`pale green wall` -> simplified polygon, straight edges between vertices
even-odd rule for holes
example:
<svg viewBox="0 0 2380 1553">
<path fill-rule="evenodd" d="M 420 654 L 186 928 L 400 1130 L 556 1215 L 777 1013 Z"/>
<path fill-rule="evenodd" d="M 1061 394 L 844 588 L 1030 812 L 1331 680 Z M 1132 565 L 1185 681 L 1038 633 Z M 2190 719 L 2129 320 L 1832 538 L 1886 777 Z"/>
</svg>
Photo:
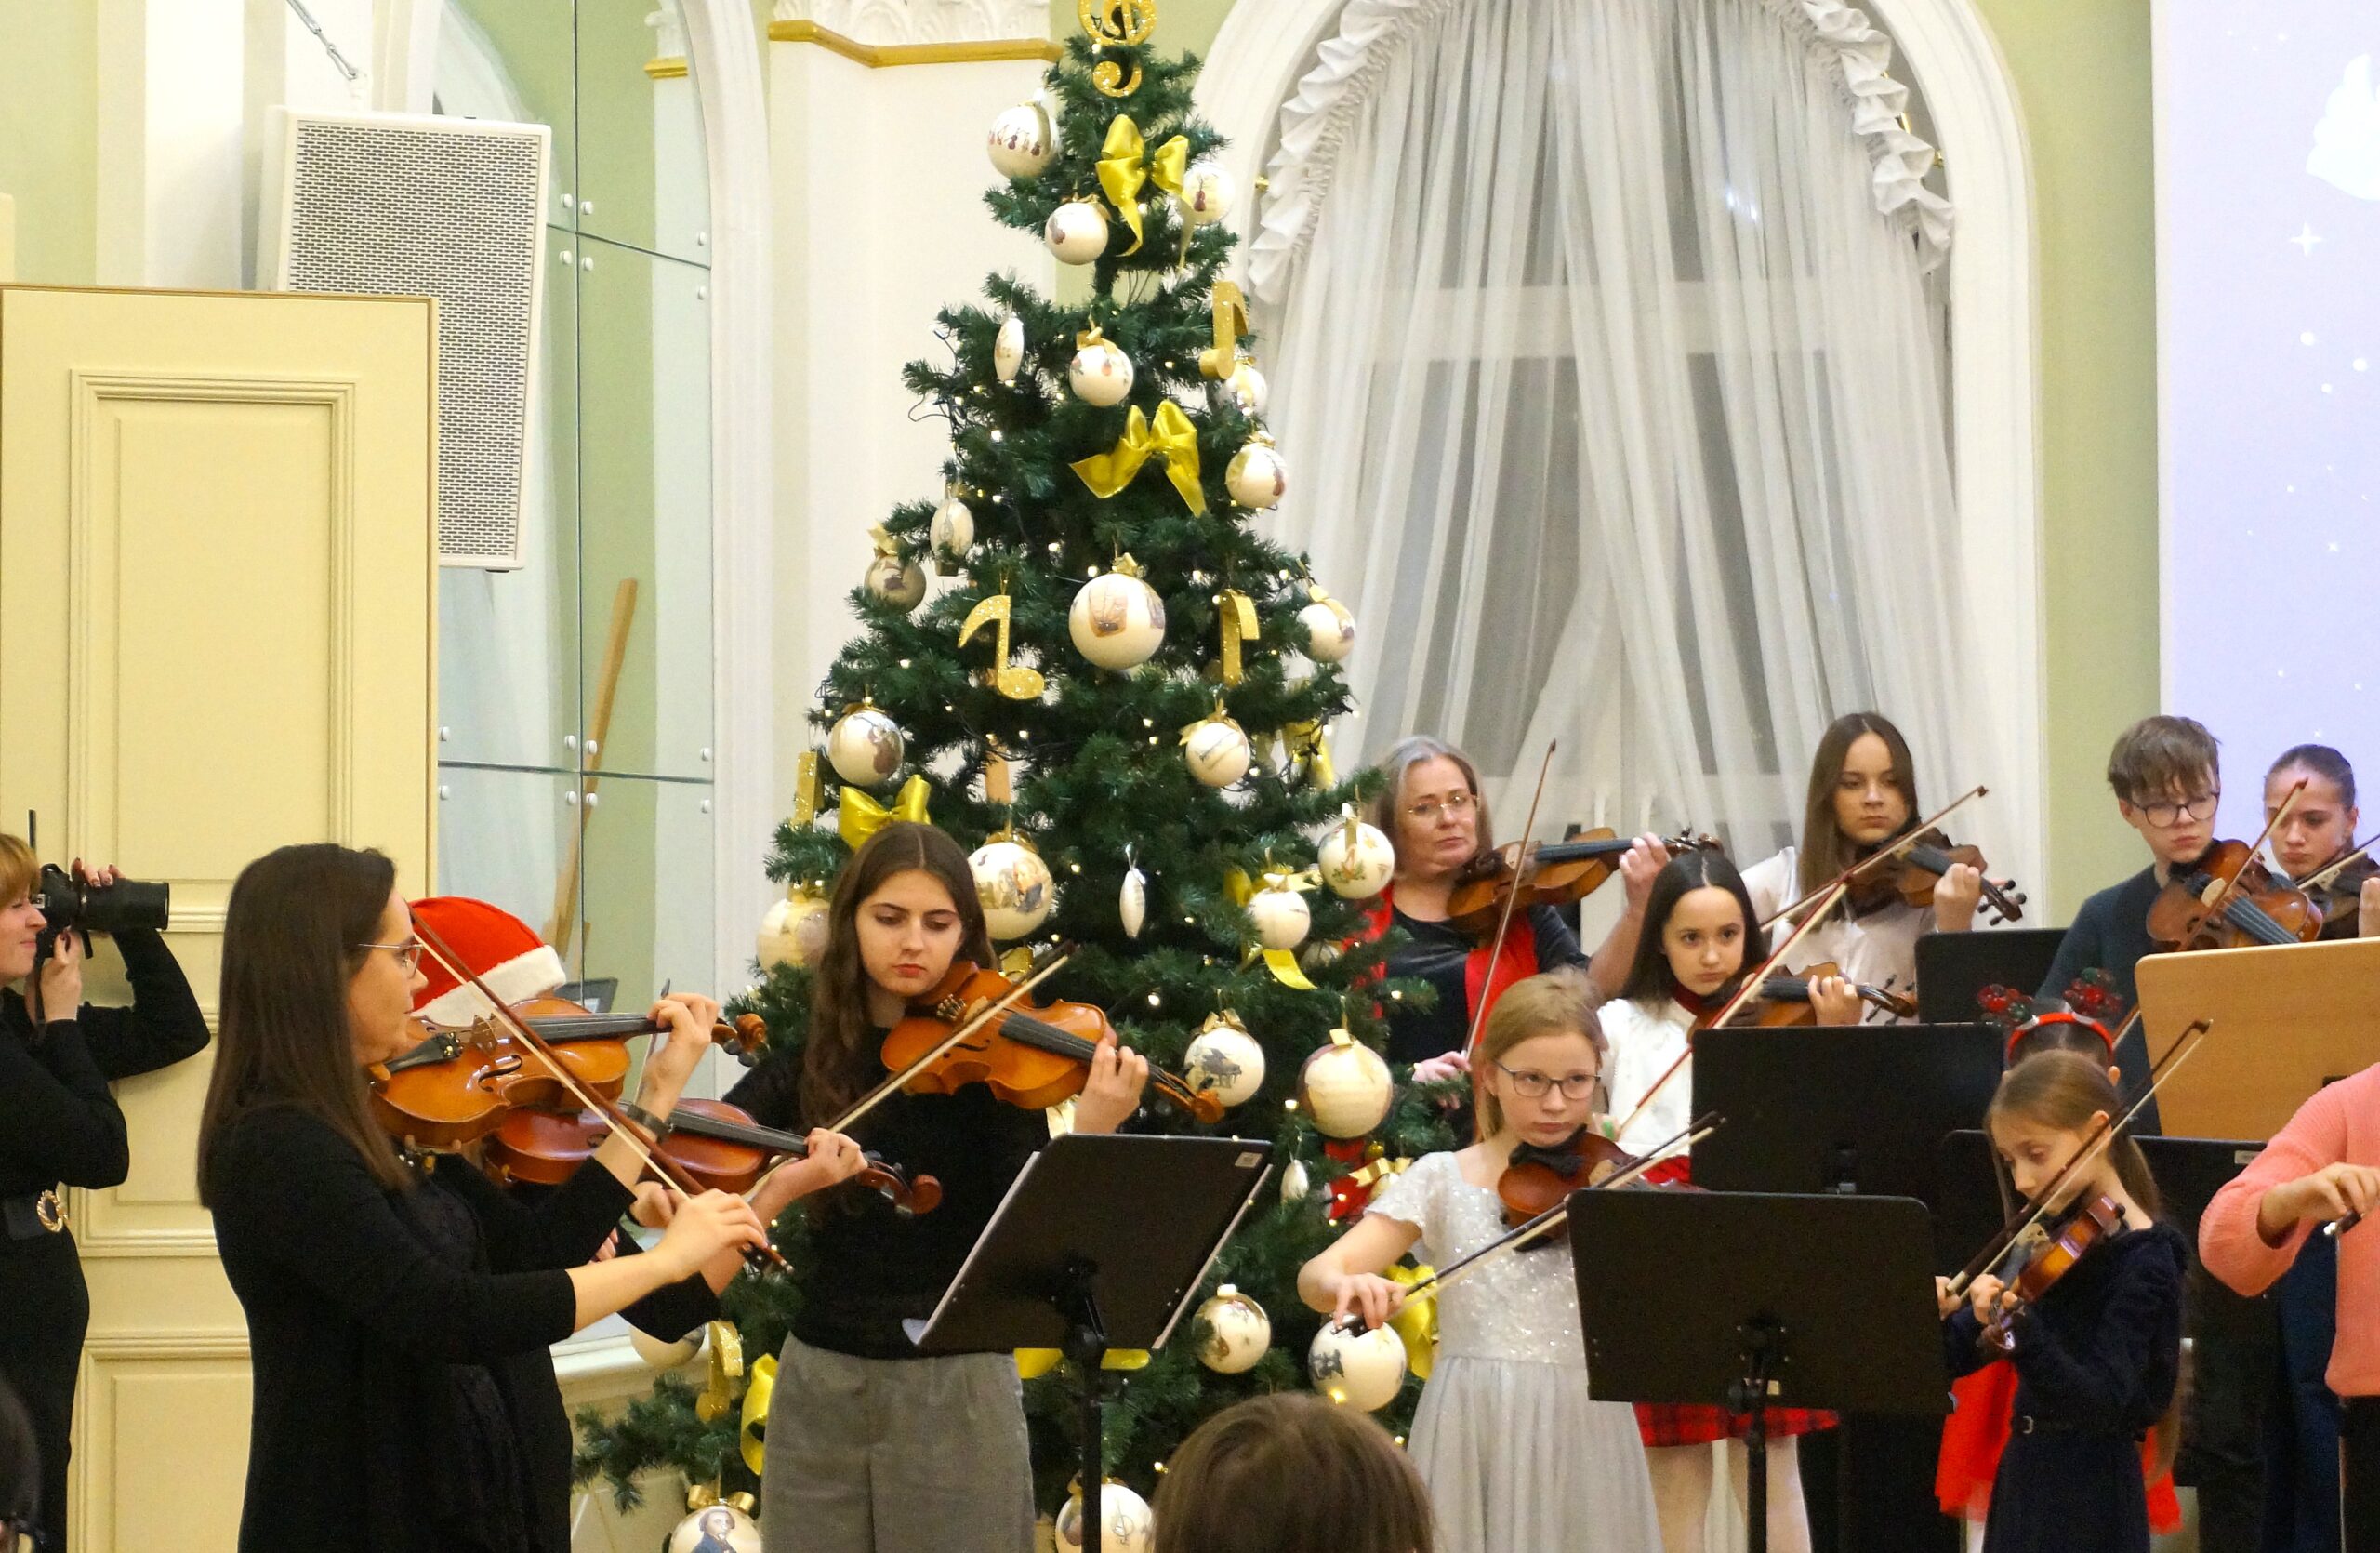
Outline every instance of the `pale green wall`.
<svg viewBox="0 0 2380 1553">
<path fill-rule="evenodd" d="M 1234 0 L 1157 0 L 1158 27 L 1153 42 L 1170 52 L 1196 52 L 1204 57 Z M 1079 9 L 1076 0 L 1051 0 L 1051 37 L 1062 40 L 1080 31 Z"/>
<path fill-rule="evenodd" d="M 89 284 L 96 276 L 97 7 L 76 0 L 0 0 L 0 191 L 14 197 L 17 232 L 17 279 L 60 284 Z"/>
</svg>

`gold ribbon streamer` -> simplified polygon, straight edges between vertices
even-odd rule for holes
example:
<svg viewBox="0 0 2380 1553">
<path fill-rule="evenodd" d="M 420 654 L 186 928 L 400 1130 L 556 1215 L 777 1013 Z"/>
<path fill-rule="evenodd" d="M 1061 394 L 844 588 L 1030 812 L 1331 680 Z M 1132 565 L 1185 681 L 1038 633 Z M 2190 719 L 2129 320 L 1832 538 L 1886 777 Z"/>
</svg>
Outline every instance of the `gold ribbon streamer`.
<svg viewBox="0 0 2380 1553">
<path fill-rule="evenodd" d="M 1265 949 L 1260 955 L 1273 976 L 1283 985 L 1298 990 L 1316 990 L 1290 950 Z M 1318 876 L 1307 869 L 1300 873 L 1287 873 L 1268 868 L 1263 875 L 1266 886 L 1308 890 L 1319 883 Z M 1246 871 L 1236 867 L 1226 871 L 1225 882 L 1227 896 L 1237 905 L 1245 909 L 1257 888 Z M 1251 950 L 1249 961 L 1260 957 Z"/>
<path fill-rule="evenodd" d="M 1317 719 L 1288 723 L 1281 731 L 1292 760 L 1305 758 L 1316 786 L 1325 790 L 1337 786 L 1335 768 L 1327 741 L 1327 726 Z"/>
<path fill-rule="evenodd" d="M 902 786 L 892 804 L 887 807 L 858 789 L 847 785 L 840 790 L 838 821 L 839 830 L 846 844 L 855 849 L 887 824 L 896 820 L 929 824 L 928 803 L 932 790 L 922 775 L 912 775 Z"/>
<path fill-rule="evenodd" d="M 817 750 L 804 751 L 798 761 L 792 823 L 798 828 L 808 826 L 814 820 L 823 801 L 823 790 Z"/>
<path fill-rule="evenodd" d="M 694 1403 L 699 1419 L 708 1424 L 725 1415 L 735 1390 L 734 1382 L 744 1377 L 745 1370 L 740 1334 L 734 1323 L 725 1320 L 713 1320 L 707 1327 L 709 1365 L 708 1381 Z"/>
<path fill-rule="evenodd" d="M 1127 257 L 1142 248 L 1144 233 L 1137 196 L 1145 184 L 1153 182 L 1180 204 L 1189 152 L 1187 139 L 1178 134 L 1147 154 L 1143 135 L 1130 114 L 1119 114 L 1109 126 L 1096 167 L 1100 182 L 1133 235 L 1132 245 L 1121 253 Z M 1183 228 L 1188 226 L 1186 216 L 1177 216 Z"/>
<path fill-rule="evenodd" d="M 1429 1379 L 1438 1338 L 1438 1325 L 1435 1294 L 1426 1294 L 1408 1299 L 1388 1323 L 1396 1333 L 1407 1350 L 1408 1368 L 1417 1378 Z M 1386 1275 L 1392 1281 L 1408 1288 L 1435 1275 L 1433 1267 L 1405 1268 L 1392 1268 Z M 1410 1161 L 1397 1161 L 1397 1167 L 1402 1167 Z"/>
<path fill-rule="evenodd" d="M 752 1495 L 742 1492 L 722 1495 L 719 1491 L 719 1483 L 715 1481 L 707 1484 L 690 1485 L 685 1504 L 690 1514 L 715 1506 L 723 1505 L 736 1509 L 748 1516 L 755 1512 L 758 1505 Z M 774 1365 L 774 1359 L 765 1359 L 759 1363 L 769 1365 L 773 1375 Z M 755 1376 L 759 1372 L 759 1365 L 755 1365 Z M 752 1468 L 758 1474 L 759 1467 Z"/>
<path fill-rule="evenodd" d="M 1292 953 L 1287 949 L 1264 949 L 1262 957 L 1276 979 L 1284 985 L 1298 990 L 1315 990 L 1315 985 L 1306 977 Z"/>
<path fill-rule="evenodd" d="M 1219 597 L 1222 638 L 1221 680 L 1227 686 L 1236 686 L 1243 680 L 1242 647 L 1244 643 L 1254 643 L 1260 639 L 1259 618 L 1253 603 L 1248 595 L 1236 590 L 1225 590 Z"/>
<path fill-rule="evenodd" d="M 1130 407 L 1124 434 L 1111 451 L 1076 461 L 1070 466 L 1097 497 L 1111 498 L 1133 481 L 1152 456 L 1162 456 L 1170 480 L 1194 514 L 1206 511 L 1206 500 L 1200 480 L 1200 458 L 1195 427 L 1178 404 L 1170 399 L 1160 403 L 1153 425 L 1138 405 Z"/>
<path fill-rule="evenodd" d="M 1021 978 L 1031 974 L 1035 962 L 1035 954 L 1029 947 L 1020 945 L 1006 951 L 1000 956 L 999 968 L 1002 974 L 1012 978 Z"/>
<path fill-rule="evenodd" d="M 1237 364 L 1237 338 L 1250 328 L 1244 295 L 1235 283 L 1221 280 L 1212 286 L 1213 345 L 1200 352 L 1199 365 L 1202 376 L 1216 380 L 1226 380 Z"/>
<path fill-rule="evenodd" d="M 739 1428 L 739 1451 L 749 1470 L 758 1476 L 763 1472 L 764 1431 L 777 1370 L 776 1356 L 765 1356 L 753 1363 L 745 1396 Z M 745 1501 L 736 1507 L 750 1514 L 750 1495 L 740 1494 L 734 1497 Z"/>
</svg>

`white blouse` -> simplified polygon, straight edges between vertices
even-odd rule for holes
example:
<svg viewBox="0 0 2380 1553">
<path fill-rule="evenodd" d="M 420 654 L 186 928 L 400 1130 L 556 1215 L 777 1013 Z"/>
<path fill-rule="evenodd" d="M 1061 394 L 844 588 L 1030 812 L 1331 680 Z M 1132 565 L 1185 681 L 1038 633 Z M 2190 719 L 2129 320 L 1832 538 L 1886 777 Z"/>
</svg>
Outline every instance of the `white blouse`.
<svg viewBox="0 0 2380 1553">
<path fill-rule="evenodd" d="M 1641 1156 L 1681 1133 L 1689 1122 L 1692 1094 L 1691 1059 L 1687 1058 L 1639 1116 L 1629 1122 L 1655 1083 L 1686 1055 L 1694 1015 L 1673 999 L 1663 996 L 1657 999 L 1612 1000 L 1601 1005 L 1596 1014 L 1608 1047 L 1607 1080 L 1610 1122 L 1627 1124 L 1615 1140 L 1628 1152 Z M 1662 1158 L 1683 1155 L 1688 1151 L 1682 1142 L 1661 1151 Z"/>
<path fill-rule="evenodd" d="M 1829 912 L 1825 921 L 1803 936 L 1787 956 L 1784 969 L 1796 972 L 1821 962 L 1832 962 L 1848 980 L 1913 996 L 1916 981 L 1915 949 L 1918 937 L 1936 930 L 1936 913 L 1930 905 L 1919 908 L 1898 900 L 1855 918 L 1843 904 Z M 1800 896 L 1797 849 L 1790 846 L 1774 856 L 1743 870 L 1743 878 L 1755 909 L 1765 920 Z M 1772 930 L 1772 945 L 1791 929 L 1781 923 Z"/>
</svg>

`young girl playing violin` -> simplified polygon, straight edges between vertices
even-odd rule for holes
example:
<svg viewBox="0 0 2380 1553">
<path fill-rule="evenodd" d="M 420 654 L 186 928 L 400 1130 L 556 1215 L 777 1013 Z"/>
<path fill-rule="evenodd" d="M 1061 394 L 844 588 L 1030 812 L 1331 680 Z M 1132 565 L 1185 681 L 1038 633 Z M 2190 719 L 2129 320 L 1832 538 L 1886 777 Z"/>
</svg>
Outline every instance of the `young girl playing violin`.
<svg viewBox="0 0 2380 1553">
<path fill-rule="evenodd" d="M 1560 1547 L 1596 1553 L 1657 1553 L 1660 1545 L 1643 1450 L 1627 1406 L 1591 1400 L 1567 1240 L 1556 1236 L 1550 1246 L 1506 1254 L 1438 1296 L 1439 1348 L 1415 1421 L 1410 1452 L 1435 1503 L 1442 1549 L 1456 1553 Z M 1300 1271 L 1299 1293 L 1313 1308 L 1382 1324 L 1402 1301 L 1403 1288 L 1380 1275 L 1419 1242 L 1439 1267 L 1479 1249 L 1506 1231 L 1497 1181 L 1523 1145 L 1561 1152 L 1592 1121 L 1604 1062 L 1592 989 L 1578 971 L 1533 976 L 1509 988 L 1488 1017 L 1472 1072 L 1481 1140 L 1458 1152 L 1427 1155 L 1382 1188 L 1353 1228 Z"/>
<path fill-rule="evenodd" d="M 1688 1125 L 1691 1103 L 1690 1031 L 1723 1010 L 1746 970 L 1768 959 L 1768 935 L 1761 929 L 1744 880 L 1722 854 L 1703 850 L 1673 858 L 1656 875 L 1647 893 L 1642 927 L 1620 994 L 1597 1012 L 1610 1048 L 1610 1112 L 1621 1148 L 1638 1155 L 1678 1137 Z M 1714 1467 L 1712 1445 L 1720 1440 L 1740 1441 L 1752 1420 L 1712 1406 L 1644 1404 L 1637 1411 L 1668 1549 L 1700 1550 Z M 1794 1437 L 1832 1425 L 1831 1415 L 1799 1409 L 1772 1409 L 1767 1412 L 1770 1547 L 1806 1550 L 1810 1543 Z M 1810 978 L 1801 988 L 1820 1025 L 1857 1025 L 1863 1008 L 1858 994 L 1843 977 Z M 1744 1448 L 1738 1442 L 1727 1451 L 1740 1502 L 1748 1466 Z M 1683 1179 L 1686 1173 L 1682 1144 L 1668 1150 L 1675 1160 L 1651 1179 Z"/>
<path fill-rule="evenodd" d="M 2096 1209 L 2117 1224 L 2030 1305 L 1996 1276 L 1982 1275 L 1958 1298 L 1940 1281 L 1946 1357 L 1952 1374 L 1964 1374 L 1999 1359 L 2004 1349 L 1986 1333 L 2003 1334 L 2017 1376 L 2011 1437 L 1994 1478 L 1983 1545 L 1986 1553 L 2149 1553 L 2150 1532 L 2140 1443 L 2174 1402 L 2179 1369 L 2187 1244 L 2177 1231 L 2158 1220 L 2160 1197 L 2136 1145 L 2121 1136 L 2057 1186 L 2049 1215 Z M 2045 1192 L 2122 1106 L 2103 1058 L 2049 1050 L 2027 1057 L 2005 1075 L 1987 1114 L 1987 1129 L 2017 1192 L 2030 1201 Z"/>
<path fill-rule="evenodd" d="M 651 1254 L 591 1262 L 631 1201 L 642 1161 L 616 1136 L 537 1209 L 524 1208 L 477 1172 L 450 1160 L 426 1175 L 405 1161 L 372 1117 L 364 1070 L 412 1050 L 423 1036 L 410 1015 L 421 949 L 385 856 L 320 843 L 284 848 L 247 866 L 233 886 L 225 923 L 218 1057 L 200 1125 L 197 1173 L 227 1274 L 248 1320 L 255 1388 L 241 1553 L 348 1546 L 372 1553 L 564 1553 L 569 1542 L 570 1434 L 548 1346 L 766 1237 L 743 1200 L 711 1191 L 683 1203 Z M 717 1005 L 684 996 L 654 1006 L 669 1033 L 647 1057 L 640 1100 L 666 1113 L 707 1044 Z"/>
<path fill-rule="evenodd" d="M 946 1095 L 894 1094 L 851 1128 L 863 1144 L 911 1173 L 934 1175 L 944 1186 L 943 1202 L 931 1214 L 902 1219 L 879 1198 L 853 1193 L 817 1204 L 799 1312 L 780 1360 L 766 1438 L 763 1517 L 772 1553 L 1027 1553 L 1034 1542 L 1031 1478 L 1019 1377 L 1010 1352 L 919 1358 L 901 1322 L 928 1316 L 1018 1174 L 1050 1135 L 1044 1113 L 1003 1104 L 983 1084 Z M 889 1076 L 880 1055 L 888 1031 L 963 958 L 987 969 L 996 962 L 965 851 L 932 825 L 892 821 L 868 838 L 841 870 L 828 909 L 827 940 L 814 974 L 807 1039 L 799 1058 L 760 1065 L 727 1096 L 767 1126 L 827 1125 Z M 1111 1133 L 1135 1111 L 1148 1073 L 1145 1058 L 1103 1041 L 1073 1114 L 1076 1132 Z M 763 1188 L 754 1201 L 765 1215 L 778 1205 Z"/>
</svg>

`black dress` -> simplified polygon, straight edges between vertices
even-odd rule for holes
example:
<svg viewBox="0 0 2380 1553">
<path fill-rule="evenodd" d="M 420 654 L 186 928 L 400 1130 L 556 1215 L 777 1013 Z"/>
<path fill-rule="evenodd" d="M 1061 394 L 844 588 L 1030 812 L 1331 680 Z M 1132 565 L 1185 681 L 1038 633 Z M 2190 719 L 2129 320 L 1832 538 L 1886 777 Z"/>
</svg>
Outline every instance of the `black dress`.
<svg viewBox="0 0 2380 1553">
<path fill-rule="evenodd" d="M 324 1122 L 277 1107 L 244 1116 L 217 1145 L 208 1193 L 224 1268 L 248 1318 L 254 1381 L 250 1453 L 239 1544 L 240 1553 L 311 1553 L 327 1546 L 379 1553 L 568 1553 L 571 1435 L 548 1347 L 575 1330 L 576 1296 L 567 1269 L 588 1262 L 633 1200 L 627 1187 L 592 1161 L 534 1207 L 517 1201 L 460 1161 L 446 1160 L 412 1190 L 384 1189 L 359 1154 Z M 707 1283 L 695 1277 L 641 1302 L 652 1330 L 684 1333 L 717 1308 Z"/>
<path fill-rule="evenodd" d="M 2172 1226 L 2157 1224 L 2123 1233 L 2095 1247 L 2037 1302 L 2015 1317 L 2013 1362 L 2018 1377 L 2011 1434 L 1992 1485 L 1984 1553 L 2148 1553 L 2151 1545 L 2139 1441 L 2167 1411 L 2178 1379 L 2188 1242 Z M 1944 1322 L 1945 1354 L 1953 1375 L 1971 1373 L 2000 1355 L 1979 1347 L 1979 1322 L 1964 1307 Z"/>
<path fill-rule="evenodd" d="M 1402 1002 L 1387 1010 L 1388 1056 L 1393 1063 L 1409 1066 L 1461 1048 L 1473 1019 L 1468 987 L 1474 955 L 1484 959 L 1487 944 L 1443 921 L 1423 921 L 1395 909 L 1390 920 L 1408 936 L 1385 958 L 1384 974 L 1391 977 L 1416 977 L 1429 984 L 1435 993 L 1435 1006 L 1427 1010 Z M 1539 972 L 1588 964 L 1588 959 L 1568 925 L 1553 907 L 1534 906 L 1512 923 L 1508 936 L 1529 934 Z"/>
<path fill-rule="evenodd" d="M 25 1000 L 13 990 L 0 992 L 0 1372 L 26 1406 L 42 1459 L 41 1515 L 44 1553 L 64 1553 L 71 1414 L 88 1313 L 88 1299 L 73 1232 L 43 1230 L 35 1203 L 43 1193 L 67 1188 L 105 1188 L 124 1182 L 129 1167 L 126 1125 L 108 1082 L 159 1069 L 192 1055 L 207 1044 L 208 1029 L 186 979 L 159 934 L 127 930 L 115 936 L 136 1000 L 129 1009 L 84 1005 L 74 1018 L 51 1023 L 36 1033 Z"/>
</svg>

